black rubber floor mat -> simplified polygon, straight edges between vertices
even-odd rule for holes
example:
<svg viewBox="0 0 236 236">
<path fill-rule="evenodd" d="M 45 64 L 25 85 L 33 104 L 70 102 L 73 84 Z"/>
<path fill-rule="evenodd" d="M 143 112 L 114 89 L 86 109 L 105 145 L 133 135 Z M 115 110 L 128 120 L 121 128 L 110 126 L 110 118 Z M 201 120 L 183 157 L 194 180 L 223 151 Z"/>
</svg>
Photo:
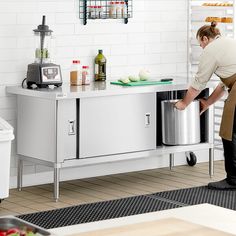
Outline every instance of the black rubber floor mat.
<svg viewBox="0 0 236 236">
<path fill-rule="evenodd" d="M 145 213 L 180 207 L 183 205 L 177 204 L 162 200 L 156 198 L 151 195 L 143 195 L 115 200 L 86 204 L 70 207 L 53 210 L 22 215 L 16 216 L 29 222 L 33 223 L 46 229 L 66 226 L 96 221 L 115 218 Z"/>
<path fill-rule="evenodd" d="M 188 205 L 192 205 L 204 203 L 207 203 L 215 205 L 234 210 L 236 210 L 236 191 L 234 190 L 227 190 L 225 191 L 208 189 L 206 186 L 198 187 L 193 188 L 183 189 L 171 191 L 167 191 L 154 194 L 152 195 L 158 198 L 160 197 L 163 199 L 167 199 L 171 202 L 180 203 Z"/>
<path fill-rule="evenodd" d="M 145 213 L 170 209 L 190 205 L 194 205 L 204 203 L 208 203 L 230 209 L 236 210 L 236 191 L 227 191 L 211 190 L 204 186 L 203 187 L 199 187 L 162 192 L 146 195 L 137 196 L 115 200 L 80 205 L 76 206 L 53 210 L 22 215 L 17 216 L 17 217 L 40 226 L 46 229 L 66 226 L 109 219 Z"/>
</svg>

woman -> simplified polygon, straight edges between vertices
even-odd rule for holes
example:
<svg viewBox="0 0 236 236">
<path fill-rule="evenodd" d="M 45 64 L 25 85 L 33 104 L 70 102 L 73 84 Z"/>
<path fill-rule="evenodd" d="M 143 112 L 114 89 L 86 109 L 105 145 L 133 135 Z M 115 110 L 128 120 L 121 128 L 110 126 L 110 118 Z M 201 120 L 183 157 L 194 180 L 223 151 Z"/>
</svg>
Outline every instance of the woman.
<svg viewBox="0 0 236 236">
<path fill-rule="evenodd" d="M 236 41 L 232 39 L 221 37 L 220 31 L 216 27 L 216 22 L 212 22 L 211 25 L 203 25 L 198 31 L 196 37 L 200 45 L 203 49 L 200 59 L 198 70 L 193 81 L 192 81 L 188 90 L 184 98 L 175 104 L 176 108 L 183 111 L 206 86 L 212 75 L 214 73 L 223 81 L 218 85 L 210 96 L 206 99 L 200 99 L 201 109 L 200 115 L 207 110 L 209 106 L 216 102 L 218 100 L 224 95 L 226 86 L 229 90 L 229 94 L 225 104 L 222 119 L 221 121 L 220 134 L 223 143 L 225 162 L 226 178 L 217 182 L 208 183 L 209 188 L 225 190 L 228 189 L 236 189 L 236 114 L 235 110 L 236 102 Z"/>
</svg>

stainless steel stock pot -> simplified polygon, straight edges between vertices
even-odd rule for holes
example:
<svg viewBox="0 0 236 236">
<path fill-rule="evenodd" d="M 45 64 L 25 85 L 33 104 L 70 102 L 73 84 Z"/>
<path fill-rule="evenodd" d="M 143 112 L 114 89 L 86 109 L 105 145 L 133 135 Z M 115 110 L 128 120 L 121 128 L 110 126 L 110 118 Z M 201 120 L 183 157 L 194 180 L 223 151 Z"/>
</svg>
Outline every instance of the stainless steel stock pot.
<svg viewBox="0 0 236 236">
<path fill-rule="evenodd" d="M 178 110 L 174 105 L 179 100 L 165 100 L 161 102 L 162 118 L 162 140 L 163 144 L 168 145 L 184 145 L 195 144 L 200 143 L 200 108 L 199 101 L 195 100 L 184 110 Z"/>
</svg>

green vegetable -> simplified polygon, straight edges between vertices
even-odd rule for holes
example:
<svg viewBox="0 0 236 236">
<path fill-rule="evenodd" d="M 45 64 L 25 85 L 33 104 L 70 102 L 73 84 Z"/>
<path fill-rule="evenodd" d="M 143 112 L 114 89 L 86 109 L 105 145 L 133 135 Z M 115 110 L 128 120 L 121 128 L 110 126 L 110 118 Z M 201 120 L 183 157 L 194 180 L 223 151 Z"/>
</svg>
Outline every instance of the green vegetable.
<svg viewBox="0 0 236 236">
<path fill-rule="evenodd" d="M 38 58 L 49 58 L 49 53 L 47 48 L 45 48 L 41 50 L 42 49 L 37 48 L 35 51 L 35 57 Z"/>
<path fill-rule="evenodd" d="M 35 236 L 36 234 L 31 231 L 29 232 L 28 233 L 27 231 L 26 236 Z"/>
</svg>

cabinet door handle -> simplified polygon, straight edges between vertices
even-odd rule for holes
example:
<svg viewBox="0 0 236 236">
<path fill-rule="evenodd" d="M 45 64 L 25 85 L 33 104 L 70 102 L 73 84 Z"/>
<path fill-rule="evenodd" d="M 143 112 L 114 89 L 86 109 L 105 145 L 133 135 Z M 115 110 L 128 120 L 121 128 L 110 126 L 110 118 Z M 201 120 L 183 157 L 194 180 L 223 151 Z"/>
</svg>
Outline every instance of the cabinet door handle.
<svg viewBox="0 0 236 236">
<path fill-rule="evenodd" d="M 68 123 L 69 123 L 68 126 L 68 135 L 75 135 L 75 120 L 69 120 Z"/>
<path fill-rule="evenodd" d="M 145 125 L 146 127 L 150 126 L 151 120 L 150 121 L 151 114 L 150 113 L 146 113 L 145 116 Z"/>
</svg>

